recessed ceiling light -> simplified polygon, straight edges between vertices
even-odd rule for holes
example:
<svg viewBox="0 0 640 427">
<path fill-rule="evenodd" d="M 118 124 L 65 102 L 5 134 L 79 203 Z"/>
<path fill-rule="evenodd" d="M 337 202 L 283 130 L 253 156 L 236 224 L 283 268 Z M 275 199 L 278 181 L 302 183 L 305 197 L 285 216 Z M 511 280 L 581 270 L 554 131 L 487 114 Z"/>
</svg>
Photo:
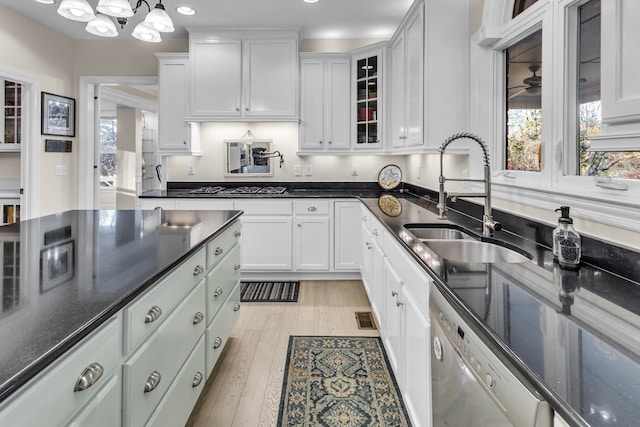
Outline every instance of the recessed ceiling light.
<svg viewBox="0 0 640 427">
<path fill-rule="evenodd" d="M 34 0 L 40 3 L 47 4 L 54 4 L 55 2 L 55 0 Z"/>
<path fill-rule="evenodd" d="M 316 3 L 320 0 L 302 0 L 306 3 Z"/>
<path fill-rule="evenodd" d="M 177 12 L 183 15 L 187 15 L 188 16 L 193 15 L 197 12 L 195 10 L 187 6 L 179 6 L 181 7 L 177 7 L 176 10 Z"/>
</svg>

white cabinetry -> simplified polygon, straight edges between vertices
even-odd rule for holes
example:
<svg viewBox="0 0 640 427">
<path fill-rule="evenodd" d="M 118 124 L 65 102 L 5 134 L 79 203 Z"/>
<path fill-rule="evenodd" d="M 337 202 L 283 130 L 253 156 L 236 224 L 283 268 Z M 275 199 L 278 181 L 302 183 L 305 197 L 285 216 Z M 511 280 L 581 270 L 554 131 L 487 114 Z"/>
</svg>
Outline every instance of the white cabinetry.
<svg viewBox="0 0 640 427">
<path fill-rule="evenodd" d="M 361 202 L 356 200 L 351 201 L 347 200 L 338 200 L 334 202 L 334 270 L 341 270 L 358 271 L 360 268 L 360 256 L 361 252 L 360 248 L 361 236 L 360 232 L 361 212 Z"/>
<path fill-rule="evenodd" d="M 190 70 L 191 82 L 190 95 L 190 117 L 199 120 L 211 119 L 282 120 L 297 118 L 298 94 L 298 32 L 283 30 L 190 30 Z"/>
<path fill-rule="evenodd" d="M 245 211 L 241 217 L 242 227 L 242 270 L 247 271 L 292 271 L 292 200 L 240 200 L 235 202 L 235 209 Z"/>
<path fill-rule="evenodd" d="M 350 133 L 351 129 L 350 110 L 351 60 L 348 54 L 311 54 L 301 54 L 300 68 L 301 76 L 300 150 L 338 150 L 350 148 Z"/>
<path fill-rule="evenodd" d="M 423 82 L 424 48 L 424 6 L 422 1 L 417 1 L 414 5 L 391 41 L 390 57 L 390 90 L 388 96 L 390 103 L 390 138 L 392 147 L 400 147 L 422 145 L 423 110 L 424 88 Z"/>
<path fill-rule="evenodd" d="M 293 207 L 295 228 L 294 226 L 293 241 L 295 266 L 295 270 L 300 271 L 328 271 L 330 266 L 330 228 L 329 201 L 325 200 L 316 200 L 315 199 L 294 201 Z"/>
<path fill-rule="evenodd" d="M 0 79 L 0 105 L 2 108 L 2 115 L 0 119 L 0 152 L 5 151 L 20 151 L 23 131 L 22 130 L 22 84 L 12 81 Z"/>
<path fill-rule="evenodd" d="M 158 143 L 157 150 L 158 154 L 183 155 L 200 154 L 200 131 L 199 124 L 185 121 L 187 115 L 189 79 L 188 68 L 188 53 L 156 53 L 158 60 L 158 127 Z"/>
<path fill-rule="evenodd" d="M 356 149 L 381 149 L 383 140 L 384 102 L 386 90 L 384 76 L 384 71 L 387 48 L 387 42 L 372 45 L 352 52 L 352 105 L 353 129 L 352 133 L 354 140 L 352 147 Z"/>
</svg>

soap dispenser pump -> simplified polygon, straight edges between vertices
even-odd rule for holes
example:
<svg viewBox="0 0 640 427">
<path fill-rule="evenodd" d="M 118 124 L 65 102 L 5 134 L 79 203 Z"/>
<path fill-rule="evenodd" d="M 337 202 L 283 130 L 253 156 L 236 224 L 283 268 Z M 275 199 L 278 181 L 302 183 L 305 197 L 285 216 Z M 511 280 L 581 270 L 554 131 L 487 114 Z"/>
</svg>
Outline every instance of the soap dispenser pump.
<svg viewBox="0 0 640 427">
<path fill-rule="evenodd" d="M 567 206 L 562 206 L 554 211 L 561 211 L 561 215 L 558 219 L 558 225 L 553 232 L 553 252 L 554 260 L 557 260 L 561 268 L 572 269 L 578 269 L 581 256 L 581 240 L 580 236 L 573 227 L 573 220 L 569 215 L 570 208 Z"/>
</svg>

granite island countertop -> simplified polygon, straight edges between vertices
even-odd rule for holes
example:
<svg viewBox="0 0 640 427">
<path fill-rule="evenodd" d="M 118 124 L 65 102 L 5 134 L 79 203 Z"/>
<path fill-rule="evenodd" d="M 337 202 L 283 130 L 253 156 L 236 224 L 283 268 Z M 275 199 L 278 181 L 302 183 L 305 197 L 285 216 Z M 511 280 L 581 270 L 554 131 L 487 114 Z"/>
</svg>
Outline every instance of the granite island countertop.
<svg viewBox="0 0 640 427">
<path fill-rule="evenodd" d="M 0 314 L 0 400 L 4 399 L 143 292 L 154 285 L 158 279 L 216 236 L 241 215 L 241 211 L 209 211 L 73 210 L 0 227 L 0 240 L 3 252 L 2 303 Z M 189 237 L 184 239 L 184 245 L 163 245 L 163 232 L 168 229 L 184 231 Z"/>
<path fill-rule="evenodd" d="M 527 262 L 463 265 L 448 262 L 408 234 L 404 224 L 453 224 L 481 236 L 481 222 L 448 210 L 449 220 L 438 220 L 434 204 L 406 194 L 396 194 L 402 208 L 399 216 L 389 216 L 380 209 L 377 198 L 366 198 L 361 200 L 430 275 L 438 288 L 455 308 L 474 324 L 477 330 L 500 349 L 500 357 L 508 359 L 524 375 L 565 420 L 576 426 L 634 425 L 640 414 L 637 404 L 640 398 L 640 284 L 585 263 L 576 271 L 562 270 L 554 262 L 550 248 L 506 231 L 497 232 L 493 236 L 505 244 L 512 244 L 531 255 Z"/>
</svg>

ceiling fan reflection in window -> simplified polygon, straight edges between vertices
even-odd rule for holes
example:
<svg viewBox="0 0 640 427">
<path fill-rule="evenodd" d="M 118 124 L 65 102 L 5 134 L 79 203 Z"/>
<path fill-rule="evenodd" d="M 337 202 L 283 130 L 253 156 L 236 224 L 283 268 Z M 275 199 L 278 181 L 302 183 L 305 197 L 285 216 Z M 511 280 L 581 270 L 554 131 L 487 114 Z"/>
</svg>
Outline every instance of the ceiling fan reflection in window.
<svg viewBox="0 0 640 427">
<path fill-rule="evenodd" d="M 524 93 L 531 95 L 538 95 L 540 92 L 542 81 L 542 77 L 537 75 L 537 73 L 540 69 L 540 64 L 531 64 L 528 69 L 532 72 L 532 76 L 528 77 L 523 80 L 523 85 L 514 86 L 508 88 L 509 91 L 518 89 L 520 89 L 508 96 L 508 100 L 514 98 Z"/>
</svg>

